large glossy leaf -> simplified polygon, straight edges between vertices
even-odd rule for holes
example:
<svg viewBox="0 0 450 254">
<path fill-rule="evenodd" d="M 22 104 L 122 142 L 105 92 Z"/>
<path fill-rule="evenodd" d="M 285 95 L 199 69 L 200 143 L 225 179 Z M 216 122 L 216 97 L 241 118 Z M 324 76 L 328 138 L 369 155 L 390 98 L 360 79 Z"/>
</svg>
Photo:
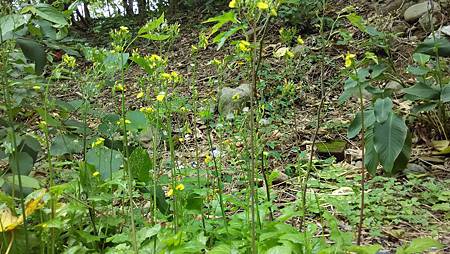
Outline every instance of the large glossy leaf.
<svg viewBox="0 0 450 254">
<path fill-rule="evenodd" d="M 447 103 L 445 102 L 450 102 L 450 84 L 449 84 L 443 88 L 441 92 L 440 98 L 442 102 Z"/>
<path fill-rule="evenodd" d="M 232 28 L 227 31 L 223 32 L 219 34 L 213 39 L 213 43 L 217 43 L 217 50 L 219 50 L 225 43 L 228 38 L 232 36 L 237 32 L 245 28 L 245 26 L 241 25 L 240 25 Z"/>
<path fill-rule="evenodd" d="M 23 188 L 39 189 L 40 188 L 40 184 L 38 180 L 32 177 L 23 175 L 20 175 L 20 179 Z M 13 181 L 16 186 L 18 186 L 19 182 L 19 176 L 17 175 L 11 175 L 6 177 L 5 176 L 5 181 L 12 185 Z"/>
<path fill-rule="evenodd" d="M 59 27 L 67 26 L 69 24 L 68 23 L 64 14 L 55 8 L 49 5 L 45 5 L 41 4 L 41 5 L 35 7 L 34 13 L 38 16 L 55 24 Z"/>
<path fill-rule="evenodd" d="M 149 183 L 150 179 L 150 170 L 152 169 L 153 165 L 153 164 L 147 152 L 147 151 L 142 148 L 136 148 L 131 154 L 129 158 L 129 162 L 128 167 L 129 165 L 132 176 L 140 181 L 140 182 Z"/>
<path fill-rule="evenodd" d="M 402 150 L 395 161 L 393 171 L 392 169 L 391 174 L 395 174 L 402 170 L 406 168 L 410 158 L 412 147 L 412 140 L 411 133 L 408 129 L 408 132 Z"/>
<path fill-rule="evenodd" d="M 374 146 L 379 156 L 380 161 L 383 166 L 385 171 L 389 173 L 391 172 L 394 166 L 395 161 L 401 152 L 403 148 L 406 139 L 407 133 L 407 127 L 403 119 L 400 118 L 393 113 L 390 113 L 388 118 L 385 122 L 381 123 L 375 122 L 374 129 Z"/>
<path fill-rule="evenodd" d="M 50 147 L 50 153 L 54 156 L 59 156 L 67 154 L 73 154 L 81 152 L 83 149 L 83 141 L 79 139 L 79 138 L 75 136 L 63 135 L 59 135 L 54 138 L 54 139 Z"/>
<path fill-rule="evenodd" d="M 23 152 L 19 152 L 15 154 L 10 156 L 9 160 L 9 164 L 14 174 L 28 175 L 33 167 L 34 161 L 33 163 L 33 158 L 27 153 Z"/>
<path fill-rule="evenodd" d="M 229 22 L 235 23 L 239 23 L 238 22 L 235 12 L 231 11 L 223 14 L 209 19 L 203 22 L 204 23 L 216 22 L 216 23 L 212 28 L 210 34 L 210 36 L 214 34 L 225 24 Z"/>
<path fill-rule="evenodd" d="M 422 99 L 439 99 L 440 93 L 440 91 L 422 82 L 419 82 L 411 87 L 403 89 L 402 91 L 408 94 L 416 96 Z"/>
<path fill-rule="evenodd" d="M 134 131 L 145 129 L 149 125 L 148 122 L 146 115 L 142 112 L 138 111 L 128 111 L 126 114 L 126 119 L 130 121 L 132 123 L 128 124 L 127 125 L 127 130 Z"/>
<path fill-rule="evenodd" d="M 0 42 L 13 38 L 12 33 L 15 30 L 21 26 L 27 23 L 28 20 L 30 16 L 28 15 L 10 14 L 12 15 L 7 15 L 0 17 Z"/>
<path fill-rule="evenodd" d="M 359 111 L 350 125 L 348 129 L 347 137 L 349 138 L 353 138 L 357 136 L 360 132 L 362 128 L 362 119 L 361 114 Z M 364 112 L 364 118 L 365 128 L 367 129 L 371 127 L 375 121 L 375 117 L 374 110 L 368 110 Z"/>
<path fill-rule="evenodd" d="M 374 106 L 374 112 L 376 119 L 376 120 L 378 123 L 382 123 L 386 121 L 387 120 L 389 115 L 392 111 L 393 104 L 391 99 L 388 97 L 384 98 L 379 98 L 375 101 Z"/>
<path fill-rule="evenodd" d="M 152 20 L 148 22 L 148 23 L 139 29 L 138 34 L 141 35 L 154 31 L 157 28 L 162 24 L 163 24 L 165 20 L 164 16 L 164 12 L 158 19 Z"/>
<path fill-rule="evenodd" d="M 377 166 L 379 165 L 379 161 L 378 154 L 375 149 L 374 144 L 373 138 L 374 134 L 373 132 L 373 128 L 368 128 L 365 134 L 365 153 L 364 164 L 369 173 L 373 176 L 377 175 L 376 174 Z"/>
<path fill-rule="evenodd" d="M 42 74 L 47 61 L 47 56 L 43 46 L 33 40 L 18 38 L 16 41 L 26 58 L 34 62 L 35 64 L 35 70 L 36 74 Z"/>
<path fill-rule="evenodd" d="M 429 250 L 434 247 L 437 248 L 441 248 L 442 244 L 435 240 L 430 238 L 420 238 L 412 240 L 412 241 L 409 246 L 405 247 L 401 247 L 397 249 L 396 254 L 408 254 L 423 253 Z"/>
<path fill-rule="evenodd" d="M 422 43 L 418 45 L 415 52 L 419 53 L 428 54 L 426 55 L 436 56 L 436 52 L 437 52 L 439 56 L 446 57 L 450 57 L 450 42 L 447 38 L 443 37 L 435 40 L 433 39 L 428 39 L 426 40 Z"/>
<path fill-rule="evenodd" d="M 107 179 L 111 176 L 112 172 L 117 171 L 121 166 L 123 162 L 123 158 L 122 154 L 118 151 L 110 149 L 106 147 L 98 147 L 91 149 L 87 152 L 86 156 L 86 160 L 89 164 L 94 166 L 101 174 L 102 179 Z"/>
</svg>

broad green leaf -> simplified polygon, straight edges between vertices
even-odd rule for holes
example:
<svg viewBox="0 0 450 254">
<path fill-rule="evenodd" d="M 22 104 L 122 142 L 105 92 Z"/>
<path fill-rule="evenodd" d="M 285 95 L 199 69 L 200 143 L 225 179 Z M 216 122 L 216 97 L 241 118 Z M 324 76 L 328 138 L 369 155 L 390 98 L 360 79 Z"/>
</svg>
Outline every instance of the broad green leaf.
<svg viewBox="0 0 450 254">
<path fill-rule="evenodd" d="M 231 11 L 218 16 L 211 18 L 210 18 L 202 23 L 206 23 L 217 22 L 212 28 L 209 36 L 211 36 L 217 32 L 223 25 L 229 22 L 236 23 L 240 22 L 237 19 L 235 12 Z"/>
<path fill-rule="evenodd" d="M 203 200 L 202 196 L 196 193 L 190 193 L 187 199 L 187 203 L 185 208 L 189 210 L 194 210 L 200 212 L 202 211 L 203 204 Z"/>
<path fill-rule="evenodd" d="M 290 247 L 286 246 L 276 246 L 271 248 L 265 253 L 270 254 L 287 254 L 292 253 L 293 250 Z"/>
<path fill-rule="evenodd" d="M 374 129 L 374 143 L 375 149 L 378 153 L 381 164 L 386 172 L 389 173 L 391 172 L 394 166 L 395 161 L 401 152 L 403 148 L 407 134 L 407 127 L 403 119 L 400 118 L 393 113 L 390 113 L 388 118 L 385 122 L 381 123 L 375 122 Z"/>
<path fill-rule="evenodd" d="M 418 238 L 418 239 L 411 240 L 413 241 L 409 244 L 409 246 L 404 247 L 400 247 L 396 252 L 396 254 L 411 254 L 422 253 L 434 247 L 437 248 L 441 248 L 442 244 L 439 242 L 433 239 L 429 238 Z"/>
<path fill-rule="evenodd" d="M 35 14 L 38 16 L 55 24 L 59 27 L 67 26 L 69 24 L 68 23 L 64 14 L 55 8 L 49 5 L 44 5 L 40 5 L 35 7 Z"/>
<path fill-rule="evenodd" d="M 101 173 L 102 179 L 109 179 L 112 174 L 112 172 L 117 171 L 121 166 L 123 162 L 123 158 L 122 154 L 118 151 L 110 149 L 106 147 L 96 147 L 89 150 L 86 155 L 86 161 L 93 166 Z"/>
<path fill-rule="evenodd" d="M 145 25 L 139 29 L 138 34 L 138 35 L 142 35 L 146 33 L 148 33 L 155 30 L 157 28 L 162 24 L 163 24 L 165 20 L 164 15 L 164 13 L 162 13 L 162 15 L 157 19 L 152 20 L 150 21 Z"/>
<path fill-rule="evenodd" d="M 384 98 L 379 98 L 375 101 L 374 108 L 374 112 L 376 119 L 376 120 L 378 123 L 382 123 L 386 121 L 387 120 L 389 115 L 392 111 L 393 104 L 391 99 L 388 97 Z"/>
<path fill-rule="evenodd" d="M 418 113 L 428 112 L 434 110 L 436 108 L 437 104 L 436 102 L 427 102 L 414 106 L 411 110 L 411 112 L 415 114 Z"/>
<path fill-rule="evenodd" d="M 129 53 L 113 53 L 109 52 L 106 56 L 103 61 L 103 65 L 106 67 L 106 71 L 110 73 L 118 72 L 126 66 L 129 57 Z"/>
<path fill-rule="evenodd" d="M 353 253 L 360 254 L 377 254 L 378 252 L 382 247 L 381 245 L 370 245 L 366 246 L 352 246 L 349 248 L 347 249 Z"/>
<path fill-rule="evenodd" d="M 445 102 L 450 102 L 450 83 L 444 87 L 441 92 L 440 98 L 442 102 L 447 103 Z"/>
<path fill-rule="evenodd" d="M 401 90 L 404 92 L 408 94 L 416 96 L 422 99 L 439 99 L 440 93 L 440 91 L 422 82 L 419 82 L 411 87 L 403 89 Z"/>
<path fill-rule="evenodd" d="M 131 131 L 136 131 L 144 129 L 149 126 L 148 120 L 146 116 L 143 112 L 137 111 L 128 111 L 126 114 L 126 119 L 130 121 L 132 123 L 128 124 L 127 125 L 127 129 Z"/>
<path fill-rule="evenodd" d="M 378 154 L 375 149 L 374 144 L 373 138 L 374 134 L 373 132 L 373 128 L 368 128 L 365 134 L 365 153 L 364 164 L 369 173 L 373 176 L 377 175 L 376 174 L 376 171 L 379 164 L 379 161 Z"/>
<path fill-rule="evenodd" d="M 432 56 L 436 56 L 436 52 L 439 56 L 446 57 L 450 57 L 450 41 L 444 37 L 440 38 L 435 39 L 437 40 L 432 39 L 426 39 L 423 43 L 419 44 L 415 51 L 417 53 L 421 53 L 426 54 Z"/>
<path fill-rule="evenodd" d="M 394 165 L 393 169 L 391 173 L 392 175 L 397 173 L 401 170 L 405 169 L 407 166 L 410 158 L 412 147 L 412 139 L 411 132 L 408 130 L 404 145 L 403 146 L 402 150 L 396 159 Z"/>
<path fill-rule="evenodd" d="M 39 189 L 40 188 L 40 184 L 38 180 L 34 178 L 29 176 L 21 175 L 20 178 L 22 185 L 23 188 Z M 5 181 L 6 181 L 12 185 L 13 181 L 17 187 L 19 183 L 19 177 L 20 176 L 16 175 L 5 176 Z M 13 179 L 14 177 L 14 181 Z"/>
<path fill-rule="evenodd" d="M 213 43 L 217 43 L 217 50 L 218 50 L 225 44 L 226 40 L 240 30 L 244 29 L 245 26 L 241 25 L 242 26 L 237 26 L 232 28 L 227 31 L 223 32 L 219 34 L 213 39 Z"/>
<path fill-rule="evenodd" d="M 4 41 L 8 39 L 12 39 L 13 38 L 12 34 L 16 29 L 25 24 L 26 24 L 29 18 L 29 15 L 12 14 L 0 17 L 0 42 Z"/>
<path fill-rule="evenodd" d="M 161 41 L 166 40 L 170 38 L 170 35 L 166 34 L 149 33 L 149 34 L 140 35 L 139 37 L 154 41 Z"/>
<path fill-rule="evenodd" d="M 419 53 L 414 53 L 413 56 L 414 61 L 420 65 L 425 65 L 430 60 L 430 56 L 425 54 Z"/>
<path fill-rule="evenodd" d="M 153 167 L 153 164 L 147 152 L 147 151 L 142 148 L 139 147 L 134 150 L 131 154 L 129 158 L 129 165 L 132 176 L 140 181 L 148 184 L 150 180 L 150 171 Z"/>
<path fill-rule="evenodd" d="M 239 252 L 238 250 L 227 244 L 219 244 L 209 251 L 208 254 L 238 254 Z"/>
<path fill-rule="evenodd" d="M 363 32 L 367 32 L 367 28 L 364 22 L 363 18 L 355 13 L 350 13 L 352 14 L 347 15 L 347 18 L 352 25 L 356 27 L 361 31 Z"/>
<path fill-rule="evenodd" d="M 35 71 L 38 75 L 42 74 L 47 61 L 47 55 L 44 49 L 40 44 L 33 40 L 19 38 L 15 40 L 17 42 L 26 58 L 34 62 L 35 64 Z"/>
<path fill-rule="evenodd" d="M 81 152 L 83 149 L 83 141 L 78 138 L 79 137 L 74 136 L 64 135 L 60 134 L 54 138 L 50 147 L 50 154 L 54 156 L 61 156 L 67 154 L 73 154 Z"/>
<path fill-rule="evenodd" d="M 359 111 L 350 125 L 348 129 L 347 137 L 349 138 L 353 138 L 357 136 L 360 132 L 362 128 L 362 121 L 361 114 Z M 373 110 L 366 110 L 368 111 L 364 111 L 364 118 L 365 128 L 367 129 L 371 127 L 375 121 L 375 115 Z"/>
<path fill-rule="evenodd" d="M 374 79 L 378 77 L 382 74 L 384 73 L 384 72 L 387 68 L 387 66 L 385 64 L 381 63 L 382 64 L 377 64 L 371 67 L 372 72 L 371 73 L 371 78 Z"/>
<path fill-rule="evenodd" d="M 34 163 L 32 158 L 28 153 L 22 152 L 18 152 L 15 154 L 10 156 L 9 160 L 9 164 L 14 174 L 27 175 L 30 173 Z"/>
<path fill-rule="evenodd" d="M 157 224 L 152 227 L 145 227 L 136 232 L 136 239 L 139 247 L 140 246 L 141 246 L 144 241 L 156 235 L 160 232 L 161 228 L 161 224 Z M 130 239 L 129 239 L 130 241 L 132 240 Z M 131 234 L 130 237 L 131 239 Z"/>
<path fill-rule="evenodd" d="M 409 72 L 408 73 L 412 74 L 416 76 L 423 76 L 430 72 L 430 69 L 426 68 L 428 67 L 420 66 L 409 66 L 405 69 Z"/>
</svg>

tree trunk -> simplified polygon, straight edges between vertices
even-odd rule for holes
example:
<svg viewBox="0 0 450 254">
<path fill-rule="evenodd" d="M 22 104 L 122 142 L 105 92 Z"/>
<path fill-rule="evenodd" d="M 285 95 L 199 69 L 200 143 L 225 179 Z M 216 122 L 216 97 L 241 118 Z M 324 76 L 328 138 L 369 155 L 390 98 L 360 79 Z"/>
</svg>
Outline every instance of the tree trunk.
<svg viewBox="0 0 450 254">
<path fill-rule="evenodd" d="M 123 3 L 125 11 L 125 15 L 133 15 L 133 10 L 132 8 L 133 0 L 123 0 Z"/>
<path fill-rule="evenodd" d="M 147 12 L 147 4 L 146 0 L 137 0 L 138 2 L 138 6 L 139 16 L 141 21 L 146 21 L 143 19 L 145 19 Z"/>
<path fill-rule="evenodd" d="M 90 23 L 91 19 L 90 12 L 88 8 L 88 4 L 84 2 L 83 3 L 83 7 L 86 23 Z"/>
</svg>

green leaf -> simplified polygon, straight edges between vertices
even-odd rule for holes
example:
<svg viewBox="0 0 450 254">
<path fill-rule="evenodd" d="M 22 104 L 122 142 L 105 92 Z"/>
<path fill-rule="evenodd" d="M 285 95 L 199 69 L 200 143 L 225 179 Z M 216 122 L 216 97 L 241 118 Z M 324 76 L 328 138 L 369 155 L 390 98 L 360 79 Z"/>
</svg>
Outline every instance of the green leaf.
<svg viewBox="0 0 450 254">
<path fill-rule="evenodd" d="M 370 245 L 366 246 L 352 246 L 349 248 L 347 249 L 353 253 L 360 254 L 377 254 L 378 252 L 382 247 L 381 245 Z"/>
<path fill-rule="evenodd" d="M 217 43 L 218 46 L 217 49 L 218 50 L 225 44 L 226 40 L 240 30 L 244 29 L 245 26 L 241 25 L 242 26 L 238 26 L 234 27 L 227 31 L 223 32 L 219 34 L 213 39 L 213 43 Z"/>
<path fill-rule="evenodd" d="M 123 162 L 123 158 L 122 154 L 118 151 L 110 149 L 106 147 L 98 147 L 91 149 L 87 152 L 86 157 L 86 161 L 93 166 L 101 173 L 102 179 L 109 179 L 112 174 L 112 172 L 117 171 L 121 166 Z"/>
<path fill-rule="evenodd" d="M 368 129 L 367 130 L 365 134 L 365 153 L 364 164 L 369 173 L 373 176 L 377 175 L 376 174 L 376 171 L 379 164 L 379 159 L 378 154 L 375 149 L 374 144 L 373 138 L 374 136 L 373 127 Z"/>
<path fill-rule="evenodd" d="M 408 66 L 406 69 L 409 73 L 414 75 L 417 76 L 423 76 L 430 72 L 430 71 L 431 70 L 424 66 Z"/>
<path fill-rule="evenodd" d="M 170 35 L 166 34 L 162 34 L 154 33 L 152 34 L 148 33 L 150 34 L 140 35 L 139 37 L 154 41 L 161 41 L 166 40 L 170 38 Z"/>
<path fill-rule="evenodd" d="M 202 196 L 196 193 L 190 193 L 187 199 L 186 209 L 201 212 L 202 210 L 203 204 L 203 200 Z"/>
<path fill-rule="evenodd" d="M 33 167 L 34 162 L 32 158 L 28 153 L 22 152 L 17 152 L 15 155 L 17 155 L 17 158 L 13 155 L 10 156 L 9 160 L 9 164 L 14 174 L 27 175 L 31 172 L 31 170 Z M 18 168 L 17 166 L 18 163 Z"/>
<path fill-rule="evenodd" d="M 147 152 L 147 151 L 140 147 L 134 150 L 131 154 L 129 158 L 129 165 L 132 176 L 140 181 L 148 184 L 150 180 L 150 170 L 153 168 L 153 164 Z"/>
<path fill-rule="evenodd" d="M 157 224 L 152 227 L 145 227 L 136 232 L 136 239 L 138 243 L 139 246 L 141 246 L 144 241 L 156 235 L 160 232 L 161 228 L 161 224 Z"/>
<path fill-rule="evenodd" d="M 418 239 L 411 240 L 413 241 L 409 244 L 409 246 L 404 247 L 400 247 L 396 252 L 396 254 L 409 254 L 422 253 L 434 247 L 437 248 L 441 248 L 442 244 L 435 240 L 430 238 L 418 238 Z"/>
<path fill-rule="evenodd" d="M 356 27 L 361 31 L 363 32 L 367 32 L 367 28 L 364 22 L 363 18 L 355 13 L 350 13 L 352 14 L 347 15 L 347 18 L 352 25 Z"/>
<path fill-rule="evenodd" d="M 396 159 L 394 165 L 393 170 L 390 174 L 395 174 L 402 170 L 406 168 L 409 161 L 412 149 L 412 139 L 411 132 L 408 130 L 404 145 L 403 146 L 402 150 Z"/>
<path fill-rule="evenodd" d="M 352 138 L 356 137 L 360 132 L 362 128 L 362 123 L 361 114 L 359 111 L 350 125 L 348 129 L 347 137 L 351 139 Z M 366 110 L 368 111 L 364 111 L 364 118 L 365 128 L 367 129 L 371 127 L 375 121 L 375 117 L 374 110 Z"/>
<path fill-rule="evenodd" d="M 49 5 L 45 5 L 41 4 L 41 5 L 35 7 L 35 14 L 40 17 L 51 22 L 55 24 L 59 27 L 63 27 L 68 25 L 68 23 L 64 14 L 55 8 Z"/>
<path fill-rule="evenodd" d="M 442 102 L 447 103 L 445 102 L 450 102 L 450 83 L 444 87 L 441 92 L 440 98 Z"/>
<path fill-rule="evenodd" d="M 424 65 L 429 62 L 430 58 L 430 56 L 425 54 L 419 53 L 414 53 L 413 56 L 413 60 L 420 65 Z"/>
<path fill-rule="evenodd" d="M 50 154 L 54 156 L 61 156 L 67 154 L 73 154 L 81 152 L 83 149 L 83 141 L 79 140 L 78 137 L 74 136 L 64 135 L 59 135 L 54 138 L 50 148 Z"/>
<path fill-rule="evenodd" d="M 13 37 L 12 33 L 18 28 L 23 25 L 26 24 L 29 18 L 29 15 L 11 14 L 12 15 L 8 15 L 0 17 L 0 42 L 13 38 Z"/>
<path fill-rule="evenodd" d="M 292 253 L 293 250 L 290 247 L 286 246 L 276 246 L 271 248 L 265 253 L 270 254 L 287 254 Z"/>
<path fill-rule="evenodd" d="M 132 123 L 128 124 L 127 125 L 127 129 L 131 131 L 136 131 L 144 129 L 149 126 L 148 120 L 146 116 L 143 112 L 137 111 L 128 111 L 126 114 L 126 119 L 127 119 Z"/>
<path fill-rule="evenodd" d="M 437 103 L 435 102 L 427 102 L 414 106 L 411 110 L 411 112 L 415 114 L 420 113 L 431 111 L 435 109 L 437 105 Z"/>
<path fill-rule="evenodd" d="M 423 43 L 419 44 L 415 51 L 417 53 L 421 53 L 433 56 L 436 56 L 436 52 L 439 56 L 446 57 L 450 57 L 450 41 L 444 37 L 440 38 L 437 38 L 435 41 L 433 38 L 429 39 L 426 39 Z"/>
<path fill-rule="evenodd" d="M 388 118 L 385 122 L 381 123 L 375 122 L 374 129 L 374 143 L 375 149 L 379 156 L 380 161 L 384 168 L 385 172 L 390 173 L 394 166 L 395 161 L 401 152 L 403 148 L 407 134 L 407 127 L 403 119 L 397 117 L 394 113 L 390 113 Z"/>
<path fill-rule="evenodd" d="M 44 49 L 40 44 L 33 40 L 18 38 L 17 37 L 16 41 L 26 58 L 34 62 L 35 64 L 35 71 L 38 75 L 42 74 L 47 61 L 47 57 L 46 53 Z"/>
<path fill-rule="evenodd" d="M 382 123 L 386 121 L 387 120 L 389 115 L 392 111 L 393 104 L 391 99 L 388 97 L 384 98 L 379 98 L 375 101 L 374 108 L 374 112 L 376 120 L 378 123 Z"/>
<path fill-rule="evenodd" d="M 40 188 L 40 184 L 38 180 L 34 178 L 29 176 L 21 175 L 20 177 L 21 179 L 22 187 L 25 188 L 39 189 Z M 19 177 L 20 176 L 16 175 L 5 176 L 5 181 L 6 181 L 12 185 L 13 181 L 17 187 L 19 183 Z M 14 177 L 14 181 L 13 179 Z"/>
<path fill-rule="evenodd" d="M 164 13 L 162 13 L 162 15 L 157 19 L 152 20 L 150 21 L 145 25 L 139 29 L 138 34 L 138 35 L 142 35 L 146 33 L 148 33 L 155 30 L 157 28 L 162 24 L 163 24 L 165 20 Z"/>
<path fill-rule="evenodd" d="M 416 96 L 422 99 L 439 99 L 440 93 L 440 91 L 422 82 L 419 82 L 411 87 L 403 89 L 401 90 L 404 92 L 408 94 Z"/>
<path fill-rule="evenodd" d="M 206 23 L 217 22 L 212 28 L 209 36 L 211 36 L 217 32 L 223 25 L 229 22 L 236 23 L 240 22 L 237 19 L 235 12 L 231 11 L 218 16 L 211 18 L 210 18 L 202 23 Z"/>
</svg>

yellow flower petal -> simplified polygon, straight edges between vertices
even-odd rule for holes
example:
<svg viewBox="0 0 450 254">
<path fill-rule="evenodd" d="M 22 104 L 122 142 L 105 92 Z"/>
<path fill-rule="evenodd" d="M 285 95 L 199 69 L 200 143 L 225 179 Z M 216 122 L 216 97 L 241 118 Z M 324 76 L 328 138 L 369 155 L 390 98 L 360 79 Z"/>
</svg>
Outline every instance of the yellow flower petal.
<svg viewBox="0 0 450 254">
<path fill-rule="evenodd" d="M 139 92 L 136 96 L 137 99 L 139 99 L 143 97 L 144 95 L 144 93 L 143 92 Z"/>
<path fill-rule="evenodd" d="M 165 96 L 165 94 L 163 93 L 161 93 L 157 95 L 156 100 L 160 102 L 162 102 L 164 100 Z"/>
<path fill-rule="evenodd" d="M 96 177 L 100 175 L 100 172 L 96 171 L 91 175 L 95 177 Z"/>
<path fill-rule="evenodd" d="M 179 184 L 174 188 L 179 191 L 185 190 L 183 189 L 185 188 L 183 184 Z"/>
<path fill-rule="evenodd" d="M 236 8 L 236 0 L 231 0 L 229 3 L 229 8 Z"/>
<path fill-rule="evenodd" d="M 257 3 L 257 8 L 261 10 L 266 10 L 270 7 L 269 6 L 266 2 L 261 1 Z"/>
<path fill-rule="evenodd" d="M 167 197 L 171 197 L 173 194 L 173 189 L 169 189 L 166 194 Z"/>
</svg>

